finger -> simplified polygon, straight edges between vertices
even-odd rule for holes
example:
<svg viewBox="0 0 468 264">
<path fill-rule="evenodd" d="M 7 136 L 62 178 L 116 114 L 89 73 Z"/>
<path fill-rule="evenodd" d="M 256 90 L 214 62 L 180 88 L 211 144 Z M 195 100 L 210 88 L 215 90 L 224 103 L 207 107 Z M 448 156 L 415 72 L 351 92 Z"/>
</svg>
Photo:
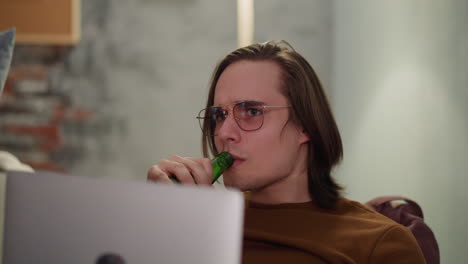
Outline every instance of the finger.
<svg viewBox="0 0 468 264">
<path fill-rule="evenodd" d="M 191 184 L 195 183 L 189 171 L 185 166 L 185 165 L 179 162 L 174 161 L 172 157 L 172 160 L 170 159 L 161 160 L 158 164 L 152 167 L 148 173 L 148 179 L 153 181 L 169 183 L 168 182 L 174 183 L 170 178 L 176 178 L 179 183 Z"/>
<path fill-rule="evenodd" d="M 196 184 L 207 185 L 211 185 L 211 173 L 202 162 L 203 159 L 188 158 L 184 158 L 177 156 L 172 157 L 177 161 L 184 164 L 190 170 L 191 174 L 193 177 Z"/>
<path fill-rule="evenodd" d="M 175 177 L 176 177 L 179 182 L 185 184 L 196 184 L 195 180 L 189 168 L 183 163 L 179 161 L 176 161 L 174 157 L 172 157 L 169 159 L 164 161 L 164 165 L 161 169 L 168 175 Z"/>
<path fill-rule="evenodd" d="M 205 169 L 210 176 L 210 180 L 211 178 L 213 173 L 212 170 L 213 172 L 212 161 L 208 158 L 203 158 L 201 159 L 200 160 L 200 161 L 203 165 Z"/>
<path fill-rule="evenodd" d="M 173 183 L 170 179 L 168 175 L 162 170 L 160 169 L 158 165 L 153 165 L 148 171 L 147 175 L 147 179 L 148 181 L 159 182 L 168 184 L 172 184 Z"/>
</svg>

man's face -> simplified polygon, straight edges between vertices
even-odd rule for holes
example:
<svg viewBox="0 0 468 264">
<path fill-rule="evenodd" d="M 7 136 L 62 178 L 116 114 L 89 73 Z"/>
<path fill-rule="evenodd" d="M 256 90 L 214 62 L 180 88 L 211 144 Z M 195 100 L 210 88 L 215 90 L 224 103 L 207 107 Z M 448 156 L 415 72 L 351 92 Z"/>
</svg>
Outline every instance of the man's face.
<svg viewBox="0 0 468 264">
<path fill-rule="evenodd" d="M 299 159 L 300 148 L 308 139 L 297 125 L 292 121 L 288 121 L 290 108 L 285 107 L 265 110 L 263 126 L 258 130 L 252 131 L 244 131 L 238 126 L 230 111 L 227 118 L 217 129 L 215 140 L 216 147 L 219 152 L 224 151 L 230 152 L 236 159 L 232 167 L 224 173 L 224 182 L 226 186 L 238 188 L 243 191 L 252 190 L 260 190 L 284 180 L 290 176 L 293 171 L 297 170 L 296 166 Z M 234 103 L 244 101 L 253 101 L 262 102 L 266 105 L 283 106 L 289 105 L 287 98 L 280 93 L 281 81 L 281 67 L 271 61 L 252 61 L 242 60 L 227 67 L 218 80 L 216 87 L 214 101 L 214 106 L 221 106 L 231 109 Z"/>
</svg>

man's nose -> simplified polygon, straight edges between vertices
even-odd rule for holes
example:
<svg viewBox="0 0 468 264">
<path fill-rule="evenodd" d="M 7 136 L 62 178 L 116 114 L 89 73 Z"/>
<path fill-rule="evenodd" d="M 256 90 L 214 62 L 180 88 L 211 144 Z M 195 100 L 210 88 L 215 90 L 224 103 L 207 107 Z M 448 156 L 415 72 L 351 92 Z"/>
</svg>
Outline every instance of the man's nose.
<svg viewBox="0 0 468 264">
<path fill-rule="evenodd" d="M 216 134 L 220 140 L 224 141 L 233 142 L 238 142 L 240 139 L 241 130 L 236 121 L 235 118 L 231 112 L 222 123 L 217 130 Z"/>
</svg>

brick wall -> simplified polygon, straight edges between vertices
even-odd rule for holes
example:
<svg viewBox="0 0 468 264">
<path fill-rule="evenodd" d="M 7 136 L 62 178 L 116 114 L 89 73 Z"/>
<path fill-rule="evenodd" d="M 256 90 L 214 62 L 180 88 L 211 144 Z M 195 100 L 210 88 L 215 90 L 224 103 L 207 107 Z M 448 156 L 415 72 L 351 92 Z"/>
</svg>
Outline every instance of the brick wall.
<svg viewBox="0 0 468 264">
<path fill-rule="evenodd" d="M 50 73 L 55 67 L 59 67 L 69 54 L 69 49 L 64 47 L 48 46 L 24 46 L 16 45 L 11 69 L 6 82 L 4 92 L 0 100 L 0 149 L 8 151 L 14 154 L 23 162 L 36 169 L 64 172 L 74 159 L 78 159 L 83 153 L 78 144 L 72 144 L 66 132 L 68 127 L 73 126 L 78 127 L 87 125 L 87 121 L 93 116 L 93 111 L 74 106 L 70 97 L 51 82 Z"/>
</svg>

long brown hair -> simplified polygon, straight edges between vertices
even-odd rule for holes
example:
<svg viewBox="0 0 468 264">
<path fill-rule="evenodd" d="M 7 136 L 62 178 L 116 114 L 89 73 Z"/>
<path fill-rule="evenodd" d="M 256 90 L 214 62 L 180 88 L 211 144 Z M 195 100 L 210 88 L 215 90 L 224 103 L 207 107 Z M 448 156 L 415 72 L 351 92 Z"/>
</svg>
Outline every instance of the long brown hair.
<svg viewBox="0 0 468 264">
<path fill-rule="evenodd" d="M 211 80 L 209 93 L 206 107 L 213 106 L 216 85 L 221 75 L 226 68 L 233 63 L 241 60 L 260 61 L 272 61 L 278 64 L 282 70 L 282 88 L 281 92 L 289 101 L 292 109 L 290 118 L 300 126 L 309 137 L 307 162 L 308 166 L 308 189 L 316 204 L 322 208 L 330 209 L 334 207 L 342 189 L 334 180 L 331 175 L 331 170 L 342 158 L 343 154 L 342 141 L 327 98 L 317 75 L 308 62 L 285 41 L 268 41 L 270 42 L 253 44 L 236 50 L 227 55 L 216 67 Z M 204 156 L 208 158 L 209 152 L 215 156 L 218 152 L 214 143 L 214 137 L 211 136 L 209 122 L 204 122 L 203 127 L 202 147 Z"/>
</svg>

